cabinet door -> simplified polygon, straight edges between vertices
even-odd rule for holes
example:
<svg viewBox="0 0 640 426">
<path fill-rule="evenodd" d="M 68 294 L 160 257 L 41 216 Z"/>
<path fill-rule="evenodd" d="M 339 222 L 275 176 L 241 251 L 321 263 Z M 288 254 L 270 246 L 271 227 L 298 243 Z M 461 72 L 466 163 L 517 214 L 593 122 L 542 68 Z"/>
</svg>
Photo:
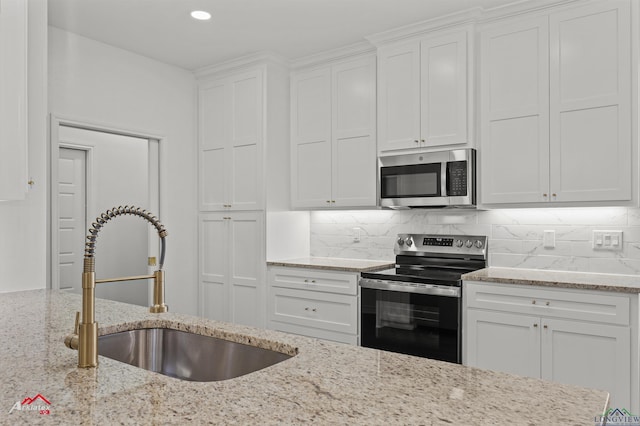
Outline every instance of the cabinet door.
<svg viewBox="0 0 640 426">
<path fill-rule="evenodd" d="M 378 150 L 381 154 L 393 150 L 419 147 L 420 139 L 420 46 L 419 42 L 415 42 L 391 47 L 381 48 L 378 52 L 379 77 L 378 96 L 378 114 L 379 132 Z"/>
<path fill-rule="evenodd" d="M 628 1 L 611 1 L 550 15 L 550 83 L 551 191 L 556 201 L 598 201 L 631 199 L 631 84 L 630 5 Z"/>
<path fill-rule="evenodd" d="M 423 40 L 421 46 L 421 137 L 425 142 L 426 147 L 445 145 L 464 144 L 467 140 L 467 31 L 449 35 Z"/>
<path fill-rule="evenodd" d="M 515 203 L 548 201 L 549 175 L 548 24 L 547 17 L 498 23 L 481 32 L 481 78 L 480 85 L 481 107 L 480 115 L 481 139 L 479 155 L 481 179 L 481 203 Z"/>
<path fill-rule="evenodd" d="M 605 325 L 582 322 L 553 319 L 542 319 L 542 378 L 563 383 L 605 390 L 611 394 L 611 407 L 631 407 L 631 358 L 630 327 Z"/>
<path fill-rule="evenodd" d="M 467 309 L 465 338 L 466 364 L 470 366 L 488 369 L 532 377 L 540 378 L 540 317 Z"/>
<path fill-rule="evenodd" d="M 263 208 L 263 142 L 264 131 L 263 116 L 263 84 L 262 73 L 259 69 L 232 77 L 229 81 L 230 103 L 229 108 L 230 112 L 229 169 L 229 189 L 227 202 L 232 210 L 257 210 Z"/>
<path fill-rule="evenodd" d="M 292 77 L 292 100 L 291 104 L 292 122 L 291 136 L 292 140 L 292 150 L 291 154 L 292 166 L 291 180 L 292 190 L 292 204 L 293 208 L 328 207 L 331 203 L 331 73 L 329 67 L 297 74 Z"/>
<path fill-rule="evenodd" d="M 332 128 L 332 191 L 331 205 L 338 207 L 375 206 L 377 202 L 376 195 L 377 157 L 375 131 L 375 57 L 358 60 L 332 66 Z"/>
<path fill-rule="evenodd" d="M 264 327 L 265 308 L 266 301 L 265 296 L 265 272 L 264 237 L 263 212 L 245 212 L 239 213 L 233 212 L 228 215 L 229 229 L 228 243 L 225 249 L 229 254 L 229 286 L 230 296 L 229 305 L 231 310 L 229 319 L 234 323 L 259 327 Z"/>
<path fill-rule="evenodd" d="M 0 0 L 0 7 L 0 184 L 0 200 L 21 200 L 25 198 L 27 190 L 27 43 L 27 2 L 23 0 Z"/>
<path fill-rule="evenodd" d="M 210 213 L 201 215 L 199 226 L 199 276 L 200 286 L 199 307 L 200 315 L 214 320 L 229 321 L 228 303 L 229 295 L 227 284 L 229 280 L 228 265 L 228 221 L 226 213 Z"/>
<path fill-rule="evenodd" d="M 199 138 L 200 142 L 199 173 L 200 209 L 203 211 L 222 210 L 227 206 L 229 179 L 229 163 L 228 159 L 229 153 L 228 141 L 229 135 L 228 87 L 223 79 L 202 86 L 199 92 Z"/>
</svg>

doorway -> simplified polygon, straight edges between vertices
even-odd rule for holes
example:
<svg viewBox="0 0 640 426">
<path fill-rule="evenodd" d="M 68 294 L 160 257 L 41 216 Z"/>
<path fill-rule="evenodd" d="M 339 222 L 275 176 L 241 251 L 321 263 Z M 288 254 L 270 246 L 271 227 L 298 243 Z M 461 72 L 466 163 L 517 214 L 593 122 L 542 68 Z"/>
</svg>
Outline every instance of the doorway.
<svg viewBox="0 0 640 426">
<path fill-rule="evenodd" d="M 52 197 L 52 287 L 80 293 L 84 251 L 85 237 L 95 219 L 110 208 L 126 205 L 140 207 L 159 215 L 159 140 L 157 139 L 58 123 L 55 134 L 58 143 L 57 160 L 52 162 L 52 181 L 56 183 Z M 146 221 L 134 216 L 120 216 L 108 222 L 98 236 L 96 243 L 96 278 L 109 278 L 148 274 L 153 268 L 148 266 L 150 258 L 158 256 L 158 238 Z M 96 297 L 147 306 L 151 298 L 151 283 L 143 281 L 122 281 L 124 282 L 99 284 L 96 288 Z"/>
</svg>

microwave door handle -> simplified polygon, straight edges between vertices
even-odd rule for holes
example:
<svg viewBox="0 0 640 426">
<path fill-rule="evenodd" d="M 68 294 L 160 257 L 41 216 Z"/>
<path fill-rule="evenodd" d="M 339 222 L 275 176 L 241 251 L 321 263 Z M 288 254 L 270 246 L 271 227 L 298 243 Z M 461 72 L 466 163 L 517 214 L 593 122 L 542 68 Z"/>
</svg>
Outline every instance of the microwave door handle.
<svg viewBox="0 0 640 426">
<path fill-rule="evenodd" d="M 444 161 L 441 164 L 441 196 L 444 197 L 448 196 L 449 190 L 448 162 Z"/>
</svg>

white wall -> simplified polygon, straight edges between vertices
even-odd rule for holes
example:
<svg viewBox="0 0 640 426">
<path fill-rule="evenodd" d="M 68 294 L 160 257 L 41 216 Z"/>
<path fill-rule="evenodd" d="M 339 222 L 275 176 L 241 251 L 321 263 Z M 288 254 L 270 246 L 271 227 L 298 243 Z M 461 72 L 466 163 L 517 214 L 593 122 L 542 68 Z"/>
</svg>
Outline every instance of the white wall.
<svg viewBox="0 0 640 426">
<path fill-rule="evenodd" d="M 28 7 L 29 28 L 28 33 L 28 85 L 29 155 L 28 160 L 30 177 L 35 183 L 27 195 L 26 200 L 14 202 L 0 202 L 0 292 L 26 290 L 46 287 L 47 283 L 47 199 L 48 179 L 47 156 L 47 25 L 47 0 L 29 0 Z"/>
<path fill-rule="evenodd" d="M 398 233 L 441 233 L 487 235 L 489 239 L 490 266 L 621 274 L 640 274 L 640 208 L 559 208 L 537 209 L 504 209 L 487 211 L 415 210 L 394 211 L 390 210 L 327 212 L 312 212 L 311 217 L 311 255 L 316 256 L 393 260 L 394 239 Z M 592 249 L 592 230 L 623 230 L 623 250 L 615 252 Z M 543 248 L 543 234 L 546 229 L 555 231 L 556 248 Z M 353 242 L 354 227 L 361 227 L 361 242 Z"/>
<path fill-rule="evenodd" d="M 191 72 L 52 27 L 49 30 L 49 110 L 54 116 L 164 137 L 161 143 L 161 210 L 159 217 L 168 230 L 166 263 L 166 299 L 171 311 L 197 314 L 197 272 L 196 157 L 196 82 Z"/>
</svg>

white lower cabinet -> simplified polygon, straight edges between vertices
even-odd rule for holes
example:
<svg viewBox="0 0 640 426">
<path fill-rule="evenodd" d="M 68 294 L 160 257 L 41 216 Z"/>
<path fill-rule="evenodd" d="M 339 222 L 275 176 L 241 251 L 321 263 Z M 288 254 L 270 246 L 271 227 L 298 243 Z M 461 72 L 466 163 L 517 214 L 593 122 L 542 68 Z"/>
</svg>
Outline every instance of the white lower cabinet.
<svg viewBox="0 0 640 426">
<path fill-rule="evenodd" d="M 466 365 L 592 388 L 605 390 L 611 394 L 611 407 L 626 408 L 633 412 L 638 411 L 637 349 L 632 349 L 637 343 L 637 324 L 631 322 L 631 318 L 637 318 L 637 301 L 631 295 L 582 290 L 552 289 L 540 287 L 464 282 L 464 348 Z"/>
<path fill-rule="evenodd" d="M 201 214 L 199 228 L 199 309 L 201 315 L 211 319 L 264 328 L 265 309 L 264 266 L 265 262 L 264 247 L 264 212 L 221 212 Z"/>
<path fill-rule="evenodd" d="M 269 267 L 268 272 L 268 325 L 270 329 L 317 338 L 357 345 L 359 333 L 358 320 L 358 273 L 330 271 L 284 267 Z"/>
</svg>

